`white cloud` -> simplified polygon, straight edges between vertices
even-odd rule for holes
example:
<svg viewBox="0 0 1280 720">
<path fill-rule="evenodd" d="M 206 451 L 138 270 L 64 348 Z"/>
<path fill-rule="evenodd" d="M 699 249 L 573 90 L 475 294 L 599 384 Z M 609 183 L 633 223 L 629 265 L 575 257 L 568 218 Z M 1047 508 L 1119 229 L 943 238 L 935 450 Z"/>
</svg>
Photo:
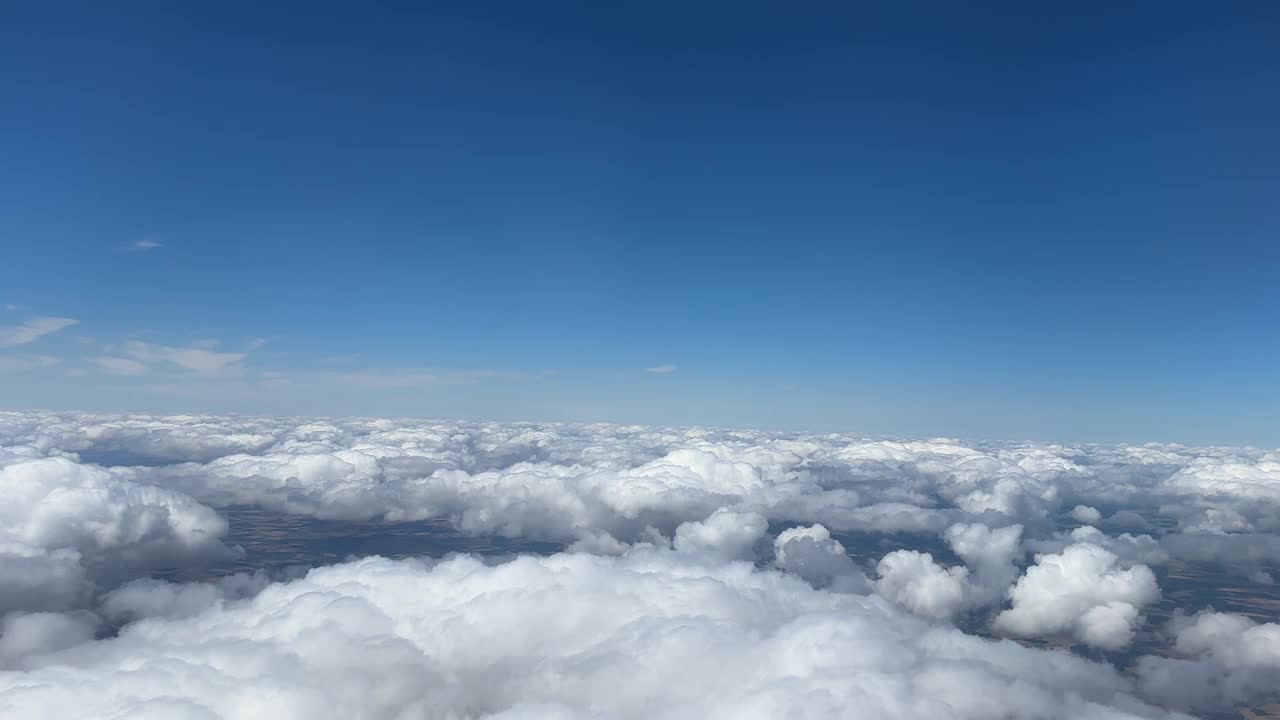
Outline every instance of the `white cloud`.
<svg viewBox="0 0 1280 720">
<path fill-rule="evenodd" d="M 92 362 L 105 372 L 118 375 L 126 375 L 133 376 L 145 374 L 148 369 L 146 365 L 133 359 L 108 356 L 93 358 Z"/>
<path fill-rule="evenodd" d="M 729 560 L 752 560 L 755 555 L 753 546 L 766 535 L 768 521 L 757 513 L 720 509 L 701 521 L 683 522 L 676 530 L 673 546 L 677 551 L 698 554 L 705 554 Z"/>
<path fill-rule="evenodd" d="M 677 366 L 674 364 L 661 364 L 659 365 L 645 368 L 645 372 L 653 374 L 668 374 L 673 373 L 677 370 Z"/>
<path fill-rule="evenodd" d="M 868 580 L 848 555 L 845 546 L 831 536 L 829 530 L 820 523 L 807 527 L 793 527 L 779 533 L 774 544 L 776 566 L 805 580 L 816 587 L 829 587 L 836 592 L 865 592 L 868 588 Z"/>
<path fill-rule="evenodd" d="M 162 247 L 163 243 L 146 238 L 137 240 L 122 247 L 120 249 L 127 252 L 143 252 Z"/>
<path fill-rule="evenodd" d="M 1137 669 L 1145 693 L 1163 703 L 1180 708 L 1199 711 L 1226 710 L 1235 707 L 1280 701 L 1280 624 L 1259 622 L 1242 615 L 1204 611 L 1193 616 L 1175 615 L 1169 628 L 1175 638 L 1175 649 L 1180 657 L 1145 657 L 1140 659 Z"/>
<path fill-rule="evenodd" d="M 42 337 L 78 323 L 76 319 L 57 317 L 35 317 L 15 326 L 0 326 L 0 347 L 10 347 L 32 343 Z"/>
<path fill-rule="evenodd" d="M 884 556 L 877 566 L 878 579 L 875 583 L 876 592 L 916 614 L 933 619 L 950 619 L 968 605 L 968 569 L 963 567 L 945 568 L 934 562 L 932 554 L 911 550 L 897 550 Z"/>
<path fill-rule="evenodd" d="M 436 564 L 371 558 L 312 571 L 305 579 L 267 586 L 248 600 L 213 605 L 193 616 L 127 625 L 117 638 L 26 658 L 26 672 L 0 674 L 0 706 L 13 716 L 35 719 L 75 716 L 226 718 L 286 717 L 391 719 L 417 717 L 532 718 L 739 718 L 848 716 L 968 718 L 1158 718 L 1171 716 L 1134 698 L 1128 681 L 1110 668 L 1058 653 L 983 640 L 919 622 L 886 604 L 851 595 L 820 591 L 779 573 L 754 571 L 748 564 L 702 564 L 683 554 L 649 548 L 617 558 L 582 555 L 527 557 L 492 567 L 465 556 Z"/>
<path fill-rule="evenodd" d="M 98 618 L 88 613 L 65 613 L 45 612 L 25 613 L 15 612 L 4 615 L 0 622 L 0 668 L 17 665 L 26 659 L 41 654 L 65 649 L 93 640 Z"/>
<path fill-rule="evenodd" d="M 1012 607 L 998 615 L 994 625 L 997 630 L 1017 636 L 1030 637 L 1069 633 L 1089 645 L 1113 650 L 1125 647 L 1131 642 L 1138 622 L 1140 607 L 1159 599 L 1160 593 L 1153 573 L 1144 564 L 1122 569 L 1114 553 L 1092 543 L 1076 543 L 1065 548 L 1061 553 L 1037 556 L 1037 561 L 1010 590 Z"/>
<path fill-rule="evenodd" d="M 0 372 L 11 371 L 20 371 L 51 367 L 61 363 L 61 358 L 45 355 L 15 355 L 13 356 L 0 356 Z"/>
<path fill-rule="evenodd" d="M 158 567 L 174 563 L 189 563 L 223 556 L 229 551 L 219 541 L 228 526 L 214 511 L 177 492 L 120 479 L 102 468 L 81 464 L 67 457 L 41 457 L 38 448 L 6 447 L 0 461 L 0 557 L 0 613 L 9 610 L 60 610 L 80 604 L 92 583 L 101 578 L 114 579 L 131 568 Z"/>
<path fill-rule="evenodd" d="M 137 341 L 128 341 L 120 348 L 120 352 L 144 363 L 167 362 L 191 371 L 203 374 L 217 374 L 237 367 L 239 363 L 247 357 L 247 353 L 237 353 L 219 352 L 201 347 L 175 347 L 159 345 Z"/>
<path fill-rule="evenodd" d="M 1077 505 L 1070 511 L 1070 517 L 1079 522 L 1088 525 L 1096 525 L 1101 522 L 1102 518 L 1101 513 L 1096 509 L 1092 507 L 1083 505 Z"/>
<path fill-rule="evenodd" d="M 952 625 L 1027 637 L 1070 638 L 1108 649 L 1124 647 L 1143 621 L 1142 608 L 1160 595 L 1148 565 L 1180 558 L 1260 577 L 1280 554 L 1272 523 L 1280 509 L 1267 487 L 1276 453 L 1246 448 L 1126 447 L 871 438 L 856 435 L 545 423 L 0 412 L 0 615 L 15 628 L 0 661 L 18 676 L 0 675 L 0 715 L 61 717 L 67 714 L 252 717 L 269 701 L 274 712 L 378 718 L 419 717 L 551 717 L 837 716 L 851 707 L 890 717 L 1158 717 L 1129 694 L 1194 710 L 1259 695 L 1274 671 L 1264 657 L 1230 655 L 1274 631 L 1206 621 L 1200 635 L 1226 638 L 1214 646 L 1188 632 L 1168 649 L 1181 657 L 1141 659 L 1137 676 L 1073 656 L 980 639 Z M 545 541 L 598 554 L 529 558 L 492 568 L 470 559 L 447 562 L 370 560 L 328 568 L 287 584 L 257 574 L 189 585 L 146 578 L 157 566 L 192 568 L 225 552 L 226 525 L 210 507 L 247 503 L 272 511 L 346 520 L 431 520 L 474 535 Z M 1076 506 L 1159 510 L 1146 535 L 1108 535 L 1116 525 L 1060 527 Z M 157 368 L 171 348 L 146 345 L 144 361 L 117 348 L 112 356 Z M 118 639 L 87 641 L 88 607 Z M 1247 533 L 1204 533 L 1212 525 L 1250 528 Z M 91 466 L 114 456 L 128 467 Z M 876 583 L 862 574 L 879 558 Z"/>
<path fill-rule="evenodd" d="M 985 606 L 1003 598 L 1019 573 L 1019 566 L 1023 553 L 1020 542 L 1023 529 L 1023 525 L 1015 525 L 994 529 L 980 523 L 954 525 L 948 528 L 944 535 L 946 542 L 971 571 L 968 593 L 969 604 L 975 607 Z"/>
</svg>

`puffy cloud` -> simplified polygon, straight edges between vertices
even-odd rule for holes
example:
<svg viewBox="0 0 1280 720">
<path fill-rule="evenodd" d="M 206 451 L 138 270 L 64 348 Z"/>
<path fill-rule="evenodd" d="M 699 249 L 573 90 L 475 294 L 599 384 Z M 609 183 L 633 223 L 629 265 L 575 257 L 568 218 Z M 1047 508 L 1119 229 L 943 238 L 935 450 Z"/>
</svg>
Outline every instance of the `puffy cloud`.
<svg viewBox="0 0 1280 720">
<path fill-rule="evenodd" d="M 219 541 L 228 526 L 213 510 L 173 490 L 132 483 L 112 476 L 108 471 L 63 457 L 29 458 L 15 454 L 0 472 L 0 579 L 0 611 L 61 609 L 82 604 L 94 581 L 119 581 L 140 570 L 202 562 L 225 556 L 231 551 Z"/>
<path fill-rule="evenodd" d="M 44 316 L 30 319 L 16 326 L 0 326 L 0 348 L 17 346 L 31 343 L 46 335 L 53 333 L 76 324 L 77 320 L 69 318 Z"/>
<path fill-rule="evenodd" d="M 374 558 L 314 570 L 301 580 L 268 586 L 249 599 L 214 606 L 180 619 L 153 618 L 125 626 L 116 638 L 27 657 L 22 673 L 0 673 L 0 715 L 38 720 L 63 717 L 296 718 L 648 718 L 833 717 L 846 716 L 923 717 L 1161 718 L 1174 716 L 1138 700 L 1129 681 L 1109 667 L 1061 653 L 979 638 L 921 622 L 873 598 L 821 591 L 781 573 L 757 571 L 742 563 L 702 565 L 686 554 L 650 549 L 615 558 L 585 555 L 525 557 L 493 567 L 464 556 L 434 565 Z"/>
<path fill-rule="evenodd" d="M 0 622 L 0 669 L 17 666 L 35 656 L 72 647 L 92 640 L 99 621 L 93 614 L 85 612 L 72 613 L 40 612 L 28 613 L 14 612 L 6 614 Z"/>
<path fill-rule="evenodd" d="M 935 562 L 931 554 L 912 550 L 897 550 L 884 556 L 877 566 L 879 578 L 875 583 L 875 589 L 879 594 L 921 616 L 937 619 L 948 619 L 964 609 L 968 602 L 968 569 L 961 567 L 945 568 Z"/>
<path fill-rule="evenodd" d="M 1040 554 L 1058 553 L 1072 544 L 1087 543 L 1101 547 L 1116 555 L 1123 565 L 1161 565 L 1169 562 L 1170 554 L 1164 544 L 1149 535 L 1133 535 L 1129 533 L 1123 533 L 1117 536 L 1111 536 L 1092 526 L 1081 526 L 1067 533 L 1060 533 L 1048 538 L 1033 540 L 1026 542 L 1029 548 Z M 1166 540 L 1176 536 L 1165 536 Z"/>
<path fill-rule="evenodd" d="M 1015 525 L 994 529 L 980 523 L 952 525 L 945 533 L 946 542 L 971 571 L 968 593 L 970 605 L 983 606 L 1003 598 L 1008 588 L 1019 575 L 1019 563 L 1023 555 L 1020 541 L 1024 526 Z"/>
<path fill-rule="evenodd" d="M 0 412 L 0 565 L 0 613 L 14 626 L 3 663 L 21 671 L 0 702 L 0 716 L 67 712 L 202 717 L 304 714 L 375 717 L 531 717 L 839 714 L 854 706 L 878 715 L 1131 717 L 1161 714 L 1129 696 L 1131 680 L 1104 665 L 963 634 L 946 622 L 1019 636 L 1068 636 L 1108 650 L 1126 645 L 1159 592 L 1147 564 L 1206 563 L 1263 581 L 1277 566 L 1280 501 L 1268 491 L 1275 454 L 1253 449 L 899 440 L 849 435 L 581 424 Z M 304 579 L 274 583 L 259 573 L 184 585 L 147 577 L 160 567 L 190 568 L 224 552 L 225 525 L 212 508 L 228 505 L 337 520 L 441 523 L 474 535 L 540 541 L 608 557 L 562 555 L 464 571 L 469 559 L 440 564 L 370 560 L 316 571 Z M 1147 699 L 1199 710 L 1169 684 L 1221 683 L 1231 672 L 1219 652 L 1173 643 L 1177 657 L 1145 659 L 1141 688 Z M 544 648 L 506 639 L 535 625 Z M 618 624 L 598 618 L 591 604 L 622 607 Z M 183 689 L 176 697 L 158 697 L 149 676 Z M 146 672 L 133 677 L 114 668 L 126 660 Z M 1021 580 L 1028 550 L 1039 555 Z M 879 560 L 874 584 L 862 572 Z M 1211 704 L 1230 701 L 1213 686 Z M 1095 508 L 1120 509 L 1104 520 Z M 1058 526 L 1072 515 L 1083 527 Z"/>
<path fill-rule="evenodd" d="M 793 527 L 779 533 L 774 542 L 775 566 L 802 578 L 816 587 L 828 587 L 837 592 L 864 592 L 869 589 L 869 583 L 863 572 L 853 562 L 842 543 L 832 537 L 828 529 L 819 523 L 808 527 Z"/>
<path fill-rule="evenodd" d="M 1101 521 L 1102 517 L 1101 513 L 1096 509 L 1092 507 L 1083 505 L 1076 505 L 1070 513 L 1071 517 L 1078 522 L 1089 525 L 1096 525 Z"/>
<path fill-rule="evenodd" d="M 105 594 L 96 608 L 97 612 L 118 624 L 145 618 L 160 617 L 172 619 L 189 617 L 224 603 L 252 597 L 269 585 L 271 581 L 269 575 L 261 570 L 253 573 L 240 573 L 222 577 L 210 582 L 175 583 L 151 578 L 140 578 L 127 583 Z"/>
<path fill-rule="evenodd" d="M 1065 501 L 1135 507 L 1172 517 L 1184 528 L 1265 528 L 1280 508 L 1247 483 L 1222 483 L 1210 494 L 1195 494 L 1189 480 L 1221 465 L 1253 467 L 1253 474 L 1266 478 L 1273 457 L 1261 451 L 1159 447 L 1062 446 L 1046 444 L 963 443 L 947 439 L 898 441 L 837 434 L 798 434 L 596 425 L 398 421 L 24 414 L 17 417 L 18 442 L 76 452 L 113 464 L 153 465 L 156 461 L 191 460 L 189 465 L 135 470 L 129 479 L 177 488 L 210 504 L 252 503 L 289 512 L 344 519 L 444 518 L 467 531 L 570 542 L 608 535 L 622 545 L 643 540 L 651 527 L 670 537 L 679 523 L 700 521 L 720 508 L 759 513 L 773 522 L 823 525 L 836 531 L 943 533 L 951 524 L 979 522 L 994 527 L 1021 524 L 1039 536 L 1051 531 Z M 1122 520 L 1123 510 L 1105 521 L 1110 526 Z M 0 438 L 5 437 L 4 416 L 0 414 Z M 149 347 L 146 362 L 160 355 Z"/>
<path fill-rule="evenodd" d="M 1137 671 L 1144 692 L 1162 703 L 1191 710 L 1220 710 L 1236 706 L 1280 701 L 1280 623 L 1260 623 L 1241 615 L 1205 611 L 1193 616 L 1177 615 L 1171 620 L 1169 629 L 1175 637 L 1175 651 L 1184 657 L 1145 657 L 1140 659 Z"/>
<path fill-rule="evenodd" d="M 1131 642 L 1139 619 L 1139 607 L 1159 599 L 1160 593 L 1153 573 L 1144 564 L 1122 569 L 1115 554 L 1092 543 L 1077 543 L 1067 547 L 1060 553 L 1037 556 L 1035 565 L 1029 568 L 1009 592 L 1012 607 L 996 616 L 994 627 L 999 631 L 1018 636 L 1030 637 L 1069 633 L 1088 645 L 1113 650 L 1123 648 Z"/>
<path fill-rule="evenodd" d="M 719 509 L 703 521 L 682 523 L 676 530 L 673 546 L 676 551 L 699 554 L 708 554 L 730 560 L 750 560 L 755 557 L 754 546 L 765 536 L 767 529 L 767 519 L 756 513 Z"/>
</svg>

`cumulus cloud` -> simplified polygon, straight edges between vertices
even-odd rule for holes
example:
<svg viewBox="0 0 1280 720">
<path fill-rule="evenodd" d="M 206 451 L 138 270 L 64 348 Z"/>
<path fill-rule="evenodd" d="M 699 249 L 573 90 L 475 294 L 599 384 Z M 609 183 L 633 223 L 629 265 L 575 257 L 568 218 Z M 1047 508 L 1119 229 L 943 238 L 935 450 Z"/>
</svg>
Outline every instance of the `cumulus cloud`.
<svg viewBox="0 0 1280 720">
<path fill-rule="evenodd" d="M 95 582 L 117 582 L 140 570 L 203 562 L 225 556 L 231 551 L 219 541 L 227 529 L 225 521 L 209 508 L 178 492 L 121 480 L 100 468 L 81 464 L 65 457 L 28 458 L 13 451 L 0 471 L 0 579 L 0 611 L 67 609 L 84 603 Z"/>
<path fill-rule="evenodd" d="M 781 573 L 755 571 L 745 564 L 702 564 L 681 553 L 644 548 L 621 557 L 574 555 L 527 557 L 493 567 L 464 556 L 434 565 L 374 558 L 315 570 L 301 580 L 268 586 L 250 598 L 174 619 L 154 618 L 124 627 L 115 639 L 28 656 L 24 673 L 0 674 L 0 714 L 34 719 L 78 716 L 221 718 L 289 717 L 391 719 L 417 717 L 531 718 L 840 717 L 850 713 L 881 717 L 989 718 L 996 715 L 1053 718 L 1158 718 L 1174 716 L 1136 699 L 1131 683 L 1109 667 L 1059 653 L 977 638 L 921 622 L 872 598 L 821 591 Z M 53 632 L 33 644 L 67 645 L 75 634 Z"/>
<path fill-rule="evenodd" d="M 1072 544 L 1086 543 L 1101 547 L 1116 555 L 1122 565 L 1162 565 L 1170 561 L 1170 554 L 1165 544 L 1146 534 L 1138 535 L 1123 533 L 1117 536 L 1111 536 L 1092 526 L 1081 526 L 1067 533 L 1056 533 L 1052 537 L 1030 540 L 1025 544 L 1033 551 L 1043 554 L 1058 553 Z M 1170 535 L 1163 539 L 1169 540 L 1177 536 Z"/>
<path fill-rule="evenodd" d="M 729 560 L 752 560 L 755 556 L 754 546 L 765 536 L 767 529 L 767 520 L 757 513 L 720 509 L 701 521 L 683 523 L 677 527 L 672 546 L 678 551 L 697 554 L 707 554 Z"/>
<path fill-rule="evenodd" d="M 1122 569 L 1115 554 L 1092 543 L 1077 543 L 1067 547 L 1060 553 L 1037 556 L 1035 565 L 1029 568 L 1009 592 L 1012 607 L 996 616 L 994 626 L 999 631 L 1021 637 L 1034 637 L 1068 633 L 1088 645 L 1111 650 L 1121 649 L 1130 643 L 1139 621 L 1140 608 L 1159 599 L 1160 594 L 1154 574 L 1144 564 Z"/>
<path fill-rule="evenodd" d="M 29 613 L 15 612 L 4 615 L 0 622 L 0 669 L 16 667 L 36 656 L 72 647 L 92 640 L 98 624 L 96 616 L 87 612 L 66 613 L 54 612 L 37 612 Z"/>
<path fill-rule="evenodd" d="M 105 594 L 94 610 L 113 622 L 125 623 L 147 618 L 159 618 L 178 619 L 192 616 L 227 603 L 253 597 L 271 584 L 271 578 L 265 571 L 238 573 L 207 582 L 178 583 L 150 578 L 142 578 L 131 581 Z"/>
<path fill-rule="evenodd" d="M 1015 525 L 994 529 L 980 523 L 962 524 L 950 526 L 945 533 L 946 542 L 971 571 L 967 590 L 969 605 L 976 607 L 989 605 L 1003 598 L 1009 588 L 1019 575 L 1019 566 L 1023 553 L 1020 541 L 1024 526 Z"/>
<path fill-rule="evenodd" d="M 808 527 L 793 527 L 779 533 L 774 542 L 775 566 L 802 578 L 816 587 L 828 587 L 837 592 L 865 592 L 870 586 L 865 575 L 850 558 L 844 545 L 832 537 L 828 529 L 819 523 Z"/>
<path fill-rule="evenodd" d="M 1168 628 L 1175 638 L 1175 649 L 1181 657 L 1143 657 L 1136 670 L 1144 693 L 1164 704 L 1195 711 L 1210 711 L 1280 701 L 1280 624 L 1258 622 L 1242 615 L 1205 611 L 1192 616 L 1176 615 Z"/>
<path fill-rule="evenodd" d="M 82 715 L 236 717 L 297 712 L 322 717 L 541 717 L 830 716 L 855 706 L 883 716 L 1164 717 L 1136 697 L 1194 711 L 1257 696 L 1266 665 L 1226 659 L 1226 651 L 1171 639 L 1167 657 L 1142 659 L 1134 676 L 1072 656 L 964 634 L 952 625 L 1021 637 L 1070 638 L 1105 650 L 1126 647 L 1159 592 L 1149 566 L 1169 564 L 1169 576 L 1202 562 L 1263 581 L 1278 567 L 1280 500 L 1269 491 L 1275 454 L 1256 449 L 899 440 L 838 433 L 787 433 L 588 424 L 0 412 L 0 621 L 15 629 L 0 638 L 0 664 L 19 672 L 0 681 L 0 716 Z M 469 534 L 548 543 L 578 552 L 490 566 L 471 559 L 393 562 L 373 559 L 326 568 L 288 581 L 253 573 L 186 585 L 150 577 L 159 568 L 196 566 L 226 554 L 227 526 L 215 508 L 234 505 L 326 519 L 444 524 Z M 242 359 L 173 360 L 171 350 L 224 355 L 206 343 L 182 349 L 142 344 L 107 356 L 150 368 L 165 363 L 199 372 L 235 368 Z M 1213 698 L 1198 705 L 1177 690 L 1205 685 Z M 1218 692 L 1234 676 L 1246 691 Z M 156 695 L 159 676 L 177 695 Z"/>
<path fill-rule="evenodd" d="M 1092 507 L 1084 505 L 1076 505 L 1069 514 L 1075 520 L 1083 524 L 1092 525 L 1098 524 L 1102 518 L 1101 513 L 1096 509 Z"/>
<path fill-rule="evenodd" d="M 653 540 L 652 530 L 670 539 L 681 522 L 700 522 L 719 509 L 758 513 L 773 523 L 818 524 L 839 532 L 944 534 L 952 525 L 980 523 L 993 528 L 1021 525 L 1040 541 L 1053 537 L 1054 520 L 1083 499 L 1113 507 L 1123 505 L 1156 509 L 1182 526 L 1200 527 L 1206 495 L 1169 492 L 1170 479 L 1203 457 L 1245 457 L 1242 450 L 1201 450 L 1172 446 L 1128 448 L 1011 444 L 966 444 L 950 440 L 898 441 L 837 434 L 795 434 L 599 425 L 560 425 L 341 420 L 123 417 L 44 414 L 14 420 L 27 438 L 73 451 L 193 462 L 117 473 L 139 483 L 174 487 L 208 504 L 249 503 L 293 513 L 345 519 L 442 519 L 467 532 L 570 543 L 590 538 L 619 546 Z M 1249 527 L 1280 508 L 1252 492 L 1234 495 L 1230 486 L 1210 494 L 1220 520 L 1231 510 Z M 1270 456 L 1260 452 L 1247 456 L 1265 474 Z M 1126 557 L 1111 542 L 1093 541 Z"/>
<path fill-rule="evenodd" d="M 78 320 L 68 318 L 43 316 L 33 318 L 14 326 L 0 326 L 0 348 L 29 344 L 44 336 L 77 324 Z"/>
<path fill-rule="evenodd" d="M 884 556 L 877 566 L 878 579 L 875 584 L 876 591 L 886 598 L 921 616 L 937 619 L 950 619 L 966 606 L 968 593 L 968 570 L 964 567 L 944 567 L 935 562 L 931 554 L 912 550 L 897 550 Z"/>
</svg>

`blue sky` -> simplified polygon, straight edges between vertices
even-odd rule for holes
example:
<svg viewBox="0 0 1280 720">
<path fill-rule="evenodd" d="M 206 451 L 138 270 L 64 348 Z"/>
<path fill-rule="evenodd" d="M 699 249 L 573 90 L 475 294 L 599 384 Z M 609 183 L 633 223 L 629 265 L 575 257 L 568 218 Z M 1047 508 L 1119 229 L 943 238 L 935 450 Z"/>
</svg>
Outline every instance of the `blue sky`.
<svg viewBox="0 0 1280 720">
<path fill-rule="evenodd" d="M 882 9 L 851 4 L 346 3 L 35 3 L 6 9 L 0 37 L 0 407 L 450 416 L 730 425 L 950 436 L 1280 445 L 1280 44 L 1280 6 L 1273 3 L 983 3 L 905 3 Z"/>
</svg>

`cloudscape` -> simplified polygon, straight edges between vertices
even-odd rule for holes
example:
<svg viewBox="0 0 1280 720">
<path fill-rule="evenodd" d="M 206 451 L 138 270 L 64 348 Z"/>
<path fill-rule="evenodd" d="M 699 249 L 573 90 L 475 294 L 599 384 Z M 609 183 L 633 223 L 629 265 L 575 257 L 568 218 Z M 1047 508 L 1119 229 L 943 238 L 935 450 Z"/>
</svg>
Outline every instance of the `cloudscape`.
<svg viewBox="0 0 1280 720">
<path fill-rule="evenodd" d="M 479 3 L 163 3 L 146 1 L 15 6 L 0 28 L 0 598 L 0 720 L 197 720 L 1170 719 L 1280 719 L 1280 263 L 1276 201 L 1280 194 L 1280 5 L 1023 4 Z"/>
</svg>

